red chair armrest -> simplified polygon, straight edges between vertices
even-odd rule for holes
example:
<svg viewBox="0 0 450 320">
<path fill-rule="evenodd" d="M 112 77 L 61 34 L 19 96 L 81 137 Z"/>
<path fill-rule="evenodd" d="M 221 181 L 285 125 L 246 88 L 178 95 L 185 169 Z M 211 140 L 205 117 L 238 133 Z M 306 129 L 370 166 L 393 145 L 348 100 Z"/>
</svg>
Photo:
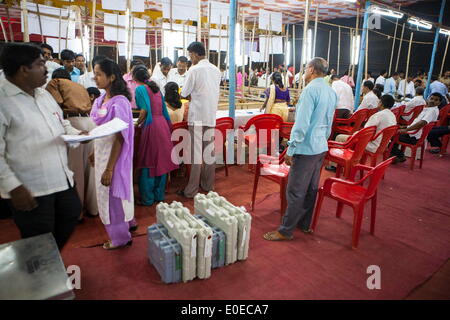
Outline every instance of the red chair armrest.
<svg viewBox="0 0 450 320">
<path fill-rule="evenodd" d="M 351 181 L 355 181 L 355 177 L 358 171 L 363 170 L 370 171 L 374 168 L 372 167 L 360 164 L 357 164 L 357 165 L 353 167 L 350 173 L 349 180 Z M 367 175 L 360 180 L 361 181 L 365 180 Z"/>
<path fill-rule="evenodd" d="M 335 183 L 339 183 L 354 186 L 356 186 L 360 184 L 359 182 L 355 182 L 342 179 L 333 177 L 326 179 L 324 183 L 323 188 L 326 193 L 330 193 L 332 186 Z"/>
</svg>

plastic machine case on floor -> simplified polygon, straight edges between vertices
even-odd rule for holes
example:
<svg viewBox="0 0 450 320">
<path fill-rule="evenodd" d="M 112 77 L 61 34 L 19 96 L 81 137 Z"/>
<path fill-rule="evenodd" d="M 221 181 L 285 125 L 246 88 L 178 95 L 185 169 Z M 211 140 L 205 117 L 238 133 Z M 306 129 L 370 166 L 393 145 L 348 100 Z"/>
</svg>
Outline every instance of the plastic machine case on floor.
<svg viewBox="0 0 450 320">
<path fill-rule="evenodd" d="M 60 253 L 52 233 L 45 234 L 0 245 L 0 300 L 31 300 L 54 299 L 73 299 L 75 296 L 65 267 L 61 258 Z"/>
<path fill-rule="evenodd" d="M 225 252 L 226 238 L 225 234 L 222 230 L 217 227 L 210 225 L 205 216 L 201 215 L 194 215 L 194 217 L 201 220 L 210 226 L 213 232 L 212 254 L 211 265 L 212 269 L 223 267 L 225 264 Z"/>
<path fill-rule="evenodd" d="M 200 279 L 205 279 L 211 277 L 211 268 L 212 246 L 212 240 L 213 232 L 210 226 L 194 218 L 189 209 L 185 208 L 180 202 L 173 201 L 169 207 L 174 210 L 175 215 L 181 220 L 184 220 L 189 226 L 191 228 L 195 230 L 197 235 L 197 264 L 196 268 L 197 272 L 197 277 Z"/>
<path fill-rule="evenodd" d="M 227 265 L 236 262 L 237 258 L 237 250 L 238 228 L 238 222 L 236 217 L 229 214 L 227 210 L 215 204 L 213 200 L 202 194 L 197 194 L 194 199 L 195 214 L 205 215 L 210 224 L 222 230 L 226 236 L 226 255 L 225 264 Z"/>
<path fill-rule="evenodd" d="M 170 237 L 166 228 L 161 224 L 155 224 L 148 227 L 147 233 L 148 239 L 148 256 L 151 264 L 155 267 L 164 283 L 174 283 L 181 282 L 182 278 L 182 250 L 180 244 L 175 239 Z"/>
<path fill-rule="evenodd" d="M 169 235 L 175 239 L 180 245 L 182 249 L 182 280 L 185 282 L 192 280 L 196 277 L 197 240 L 197 231 L 189 226 L 189 225 L 185 220 L 178 218 L 175 213 L 175 209 L 171 208 L 167 203 L 159 203 L 156 208 L 157 222 L 163 224 L 167 229 Z"/>
<path fill-rule="evenodd" d="M 251 226 L 251 216 L 243 206 L 239 207 L 235 206 L 228 201 L 223 197 L 216 193 L 211 191 L 205 196 L 209 199 L 212 200 L 214 204 L 226 210 L 229 215 L 236 217 L 238 224 L 237 251 L 237 260 L 246 260 L 248 256 L 250 236 Z"/>
</svg>

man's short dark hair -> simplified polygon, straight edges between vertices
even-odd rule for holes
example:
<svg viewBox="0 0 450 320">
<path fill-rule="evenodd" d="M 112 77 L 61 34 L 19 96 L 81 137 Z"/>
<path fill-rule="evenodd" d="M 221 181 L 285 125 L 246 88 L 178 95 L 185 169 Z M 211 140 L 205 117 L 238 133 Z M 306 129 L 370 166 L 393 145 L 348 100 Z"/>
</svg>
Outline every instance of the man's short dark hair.
<svg viewBox="0 0 450 320">
<path fill-rule="evenodd" d="M 423 87 L 420 87 L 416 88 L 416 95 L 418 95 L 423 96 L 424 94 L 424 89 Z M 420 79 L 419 81 L 421 82 Z"/>
<path fill-rule="evenodd" d="M 75 59 L 81 56 L 82 57 L 84 58 L 84 55 L 80 53 L 81 54 L 76 54 L 75 57 Z"/>
<path fill-rule="evenodd" d="M 42 51 L 41 47 L 33 44 L 27 43 L 7 43 L 3 48 L 2 52 L 0 56 L 0 67 L 3 69 L 5 76 L 11 77 L 15 75 L 18 71 L 21 66 L 31 67 L 31 64 L 42 55 Z"/>
<path fill-rule="evenodd" d="M 392 76 L 397 76 L 400 74 L 398 72 L 395 72 L 390 76 L 394 77 Z"/>
<path fill-rule="evenodd" d="M 382 75 L 386 73 L 387 73 L 387 71 L 383 69 L 382 71 L 381 69 L 380 75 Z"/>
<path fill-rule="evenodd" d="M 444 99 L 444 96 L 441 94 L 437 92 L 432 93 L 430 96 L 434 96 L 439 98 L 439 99 L 441 103 Z"/>
<path fill-rule="evenodd" d="M 95 97 L 99 97 L 101 94 L 101 93 L 98 88 L 94 87 L 91 87 L 87 88 L 87 91 L 90 96 L 91 94 L 95 96 Z"/>
<path fill-rule="evenodd" d="M 384 108 L 391 109 L 393 107 L 395 103 L 395 98 L 390 95 L 386 94 L 381 97 L 380 100 Z"/>
<path fill-rule="evenodd" d="M 59 68 L 54 71 L 53 71 L 52 75 L 52 79 L 66 79 L 71 80 L 71 77 L 69 73 L 66 69 L 62 68 Z"/>
<path fill-rule="evenodd" d="M 41 43 L 40 46 L 43 50 L 44 48 L 50 50 L 50 51 L 53 55 L 53 51 L 54 52 L 52 47 L 49 45 L 45 43 Z"/>
<path fill-rule="evenodd" d="M 188 62 L 188 58 L 184 56 L 180 56 L 177 60 L 177 62 L 186 63 Z"/>
<path fill-rule="evenodd" d="M 438 80 L 438 76 L 436 75 L 432 75 L 431 80 L 431 81 L 435 81 Z"/>
<path fill-rule="evenodd" d="M 75 60 L 75 53 L 71 50 L 67 49 L 65 49 L 61 51 L 61 60 Z"/>
<path fill-rule="evenodd" d="M 162 58 L 160 63 L 162 67 L 163 66 L 171 66 L 173 64 L 170 58 L 166 57 L 165 57 L 163 58 Z"/>
<path fill-rule="evenodd" d="M 206 55 L 206 51 L 204 45 L 200 42 L 193 42 L 188 46 L 187 51 L 190 52 L 195 53 L 200 56 L 204 56 Z"/>
<path fill-rule="evenodd" d="M 331 81 L 332 79 L 333 81 L 337 79 L 338 81 L 340 79 L 339 76 L 335 75 L 332 75 L 331 77 Z"/>
<path fill-rule="evenodd" d="M 369 90 L 373 90 L 374 88 L 374 83 L 371 81 L 365 81 L 363 84 L 363 86 L 368 88 Z"/>
</svg>

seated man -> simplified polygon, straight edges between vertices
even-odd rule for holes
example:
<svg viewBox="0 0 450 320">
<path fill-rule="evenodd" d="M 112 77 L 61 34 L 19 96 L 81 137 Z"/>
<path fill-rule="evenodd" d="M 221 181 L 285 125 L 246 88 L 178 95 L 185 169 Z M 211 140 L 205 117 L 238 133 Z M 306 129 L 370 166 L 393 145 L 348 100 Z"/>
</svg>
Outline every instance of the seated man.
<svg viewBox="0 0 450 320">
<path fill-rule="evenodd" d="M 442 99 L 442 95 L 437 93 L 433 93 L 430 97 L 427 104 L 424 109 L 414 121 L 411 126 L 400 130 L 400 134 L 399 141 L 410 144 L 415 145 L 422 136 L 422 128 L 429 123 L 437 121 L 439 115 L 439 111 L 438 107 L 441 103 Z M 406 159 L 398 144 L 395 144 L 392 149 L 391 156 L 396 156 L 394 163 L 402 162 L 406 161 Z M 417 133 L 411 134 L 413 133 L 409 134 L 406 132 L 410 132 L 418 130 Z"/>
<path fill-rule="evenodd" d="M 379 99 L 375 93 L 373 91 L 374 87 L 374 83 L 372 81 L 366 80 L 368 81 L 365 81 L 362 88 L 362 92 L 364 95 L 363 99 L 358 110 L 367 109 L 373 109 L 378 108 L 379 104 Z"/>
<path fill-rule="evenodd" d="M 338 101 L 336 109 L 337 111 L 337 118 L 346 119 L 350 118 L 353 112 L 354 108 L 354 99 L 353 92 L 351 86 L 339 79 L 338 75 L 332 75 L 331 79 L 332 83 L 332 88 L 336 93 L 338 97 Z"/>
<path fill-rule="evenodd" d="M 439 139 L 446 135 L 450 134 L 450 126 L 446 125 L 448 126 L 444 126 L 434 127 L 431 131 L 427 138 L 427 139 L 430 144 L 432 148 L 428 151 L 433 154 L 437 154 L 440 153 L 440 150 L 442 146 L 442 141 Z"/>
<path fill-rule="evenodd" d="M 412 111 L 415 107 L 427 104 L 423 96 L 425 88 L 419 87 L 417 88 L 416 89 L 416 94 L 413 99 L 408 102 L 404 104 L 406 106 L 404 112 L 404 113 L 408 113 Z M 402 116 L 402 119 L 408 121 L 411 119 L 412 115 L 407 115 L 409 116 Z M 398 107 L 401 105 L 400 103 Z"/>
<path fill-rule="evenodd" d="M 371 116 L 365 125 L 365 128 L 373 126 L 377 127 L 376 128 L 376 134 L 388 127 L 393 126 L 397 124 L 395 115 L 390 110 L 395 102 L 394 98 L 390 95 L 383 95 L 379 101 L 377 107 L 379 111 Z M 371 141 L 367 144 L 366 149 L 368 152 L 375 153 L 379 147 L 383 136 L 379 136 L 376 140 Z M 338 142 L 345 142 L 352 136 L 348 135 L 340 134 L 334 139 Z M 329 166 L 325 168 L 330 171 L 335 171 L 336 169 L 332 162 Z"/>
</svg>

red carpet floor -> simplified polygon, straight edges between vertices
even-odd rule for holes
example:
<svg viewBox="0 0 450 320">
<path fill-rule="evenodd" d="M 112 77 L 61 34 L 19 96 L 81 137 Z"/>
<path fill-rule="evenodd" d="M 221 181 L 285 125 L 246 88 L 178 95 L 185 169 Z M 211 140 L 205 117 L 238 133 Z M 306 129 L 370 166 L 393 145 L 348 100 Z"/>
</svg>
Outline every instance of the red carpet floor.
<svg viewBox="0 0 450 320">
<path fill-rule="evenodd" d="M 368 218 L 364 221 L 358 250 L 352 250 L 350 246 L 352 222 L 352 212 L 346 207 L 341 220 L 334 217 L 335 203 L 330 200 L 325 200 L 316 234 L 305 235 L 297 231 L 295 240 L 290 242 L 268 242 L 262 239 L 263 233 L 276 229 L 280 220 L 278 186 L 267 180 L 260 181 L 256 207 L 253 218 L 249 259 L 213 271 L 210 279 L 170 285 L 163 284 L 154 268 L 148 262 L 147 253 L 146 227 L 155 221 L 155 207 L 147 208 L 137 207 L 136 214 L 140 226 L 132 247 L 116 251 L 106 251 L 97 246 L 107 238 L 99 219 L 91 218 L 78 227 L 62 254 L 65 265 L 80 265 L 82 276 L 81 289 L 75 292 L 78 299 L 342 299 L 403 299 L 429 279 L 450 258 L 450 199 L 448 195 L 448 184 L 450 180 L 450 157 L 438 158 L 427 154 L 422 170 L 409 171 L 406 163 L 391 167 L 379 190 L 377 223 L 375 236 L 370 235 Z M 230 176 L 225 178 L 223 170 L 218 170 L 216 190 L 237 205 L 248 205 L 250 201 L 253 175 L 243 167 L 231 167 Z M 370 264 L 381 267 L 381 290 L 369 290 L 365 284 L 369 275 L 365 272 Z M 11 220 L 0 220 L 0 243 L 16 240 L 19 236 Z M 166 200 L 180 200 L 175 194 L 175 182 Z M 184 203 L 192 209 L 192 200 Z M 331 174 L 324 172 L 322 180 Z"/>
</svg>

